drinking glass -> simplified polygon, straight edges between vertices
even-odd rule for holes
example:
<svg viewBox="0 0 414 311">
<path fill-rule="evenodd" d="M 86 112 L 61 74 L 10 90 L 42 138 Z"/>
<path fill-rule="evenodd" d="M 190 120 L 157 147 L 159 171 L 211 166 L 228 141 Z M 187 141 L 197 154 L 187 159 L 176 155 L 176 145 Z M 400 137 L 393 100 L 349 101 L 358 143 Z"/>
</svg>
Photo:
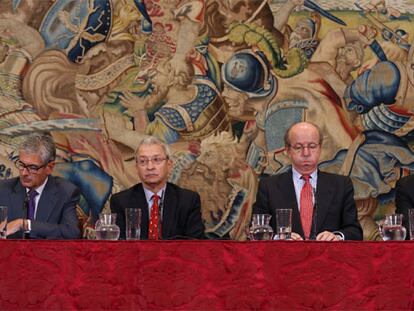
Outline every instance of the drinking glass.
<svg viewBox="0 0 414 311">
<path fill-rule="evenodd" d="M 414 240 L 414 209 L 410 209 L 408 210 L 409 222 L 409 230 L 410 240 Z"/>
<path fill-rule="evenodd" d="M 292 223 L 292 209 L 276 209 L 276 235 L 275 239 L 282 240 L 289 240 L 291 239 Z"/>
<path fill-rule="evenodd" d="M 8 210 L 7 206 L 0 206 L 0 239 L 6 239 L 7 225 L 7 210 Z"/>
<path fill-rule="evenodd" d="M 137 208 L 126 208 L 125 210 L 126 224 L 126 239 L 129 240 L 138 240 L 140 239 L 141 227 L 141 209 Z"/>
</svg>

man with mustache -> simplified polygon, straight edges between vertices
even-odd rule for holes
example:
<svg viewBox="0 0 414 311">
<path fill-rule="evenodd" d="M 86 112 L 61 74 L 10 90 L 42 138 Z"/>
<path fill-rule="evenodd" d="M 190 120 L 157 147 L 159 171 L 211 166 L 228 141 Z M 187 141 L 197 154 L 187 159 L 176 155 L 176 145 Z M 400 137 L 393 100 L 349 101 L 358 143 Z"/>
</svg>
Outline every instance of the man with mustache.
<svg viewBox="0 0 414 311">
<path fill-rule="evenodd" d="M 179 239 L 181 238 L 200 239 L 204 238 L 204 227 L 201 216 L 200 199 L 199 195 L 192 191 L 181 188 L 167 181 L 173 165 L 170 155 L 169 146 L 158 139 L 150 136 L 143 139 L 139 144 L 137 149 L 135 158 L 137 171 L 142 183 L 137 184 L 128 189 L 113 195 L 110 202 L 111 211 L 117 214 L 117 223 L 120 228 L 120 237 L 125 239 L 126 234 L 125 229 L 125 208 L 137 208 L 141 209 L 141 239 L 159 240 L 162 239 Z"/>
</svg>

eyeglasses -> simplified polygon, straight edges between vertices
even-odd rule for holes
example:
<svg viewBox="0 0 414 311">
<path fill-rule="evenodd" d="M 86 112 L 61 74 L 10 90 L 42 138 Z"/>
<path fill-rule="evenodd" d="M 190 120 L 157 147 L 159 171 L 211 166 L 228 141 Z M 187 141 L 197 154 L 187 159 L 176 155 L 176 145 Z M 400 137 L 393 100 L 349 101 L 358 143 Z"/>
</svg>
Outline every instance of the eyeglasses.
<svg viewBox="0 0 414 311">
<path fill-rule="evenodd" d="M 40 166 L 34 165 L 28 165 L 19 160 L 18 159 L 15 163 L 16 168 L 20 170 L 28 169 L 27 170 L 28 172 L 32 174 L 36 174 L 40 169 L 48 165 L 49 162 L 45 163 L 45 164 Z"/>
<path fill-rule="evenodd" d="M 138 165 L 143 166 L 147 166 L 149 163 L 150 162 L 154 164 L 155 165 L 159 165 L 164 161 L 168 159 L 168 157 L 165 157 L 155 156 L 151 158 L 143 157 L 139 157 L 137 160 Z"/>
<path fill-rule="evenodd" d="M 307 145 L 298 144 L 294 144 L 296 145 L 290 146 L 290 147 L 292 151 L 298 154 L 303 152 L 304 149 L 307 148 L 309 152 L 314 152 L 319 148 L 320 144 L 315 143 L 311 143 Z"/>
</svg>

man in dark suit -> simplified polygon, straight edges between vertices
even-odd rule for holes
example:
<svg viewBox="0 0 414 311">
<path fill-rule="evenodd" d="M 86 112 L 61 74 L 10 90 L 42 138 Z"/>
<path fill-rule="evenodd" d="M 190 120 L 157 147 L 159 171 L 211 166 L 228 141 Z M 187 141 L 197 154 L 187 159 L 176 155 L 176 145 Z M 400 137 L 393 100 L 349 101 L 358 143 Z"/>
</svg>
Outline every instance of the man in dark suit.
<svg viewBox="0 0 414 311">
<path fill-rule="evenodd" d="M 80 234 L 76 212 L 76 206 L 79 202 L 80 194 L 79 189 L 69 182 L 61 178 L 51 176 L 54 167 L 56 151 L 53 139 L 50 135 L 36 133 L 26 137 L 18 149 L 19 157 L 15 164 L 19 171 L 19 177 L 0 181 L 0 205 L 8 206 L 7 238 L 26 238 L 71 239 L 79 238 Z"/>
<path fill-rule="evenodd" d="M 140 142 L 136 152 L 136 165 L 138 173 L 142 183 L 137 184 L 126 190 L 113 195 L 110 201 L 111 211 L 117 214 L 117 223 L 120 228 L 120 237 L 124 239 L 126 235 L 125 226 L 125 208 L 137 208 L 141 209 L 141 239 L 149 239 L 153 240 L 164 239 L 172 239 L 189 238 L 200 239 L 204 238 L 204 227 L 201 216 L 200 199 L 199 195 L 192 191 L 181 188 L 171 183 L 167 183 L 168 176 L 172 168 L 172 163 L 168 146 L 155 137 L 147 137 Z"/>
<path fill-rule="evenodd" d="M 318 163 L 321 151 L 322 137 L 319 128 L 315 125 L 304 121 L 291 126 L 286 133 L 285 138 L 286 151 L 292 162 L 292 169 L 284 173 L 265 178 L 260 181 L 256 201 L 253 208 L 253 214 L 272 214 L 271 225 L 276 233 L 276 209 L 292 209 L 292 232 L 291 236 L 292 240 L 314 239 L 323 241 L 348 240 L 362 240 L 362 230 L 357 218 L 357 212 L 355 202 L 353 197 L 354 193 L 352 183 L 349 177 L 318 171 Z"/>
<path fill-rule="evenodd" d="M 407 231 L 406 239 L 408 240 L 410 239 L 409 228 L 409 210 L 414 208 L 414 175 L 410 175 L 402 178 L 397 181 L 396 188 L 396 195 L 395 199 L 396 207 L 396 214 L 403 214 L 403 225 Z"/>
</svg>

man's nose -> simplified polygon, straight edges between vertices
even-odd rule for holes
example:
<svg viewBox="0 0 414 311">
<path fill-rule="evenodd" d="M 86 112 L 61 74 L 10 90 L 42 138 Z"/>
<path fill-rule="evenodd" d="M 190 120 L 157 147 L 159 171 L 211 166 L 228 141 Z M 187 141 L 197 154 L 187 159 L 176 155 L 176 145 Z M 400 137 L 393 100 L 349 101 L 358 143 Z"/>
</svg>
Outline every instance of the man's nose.
<svg viewBox="0 0 414 311">
<path fill-rule="evenodd" d="M 30 173 L 27 167 L 24 167 L 21 169 L 22 175 L 29 175 Z"/>
<path fill-rule="evenodd" d="M 310 150 L 308 146 L 304 146 L 302 150 L 302 154 L 305 156 L 309 156 L 310 154 Z"/>
</svg>

